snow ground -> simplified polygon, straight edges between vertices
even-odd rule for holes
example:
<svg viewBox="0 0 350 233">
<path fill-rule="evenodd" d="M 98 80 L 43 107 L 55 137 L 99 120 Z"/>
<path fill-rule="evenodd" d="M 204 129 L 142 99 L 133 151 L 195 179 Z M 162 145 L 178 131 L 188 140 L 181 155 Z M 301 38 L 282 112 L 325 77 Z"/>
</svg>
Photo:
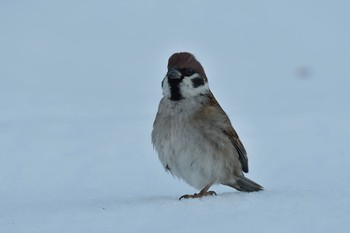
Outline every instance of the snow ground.
<svg viewBox="0 0 350 233">
<path fill-rule="evenodd" d="M 349 158 L 350 110 L 349 106 L 350 66 L 349 2 L 345 1 L 257 1 L 253 2 L 223 1 L 219 4 L 206 1 L 82 1 L 4 1 L 0 3 L 0 232 L 51 232 L 211 232 L 215 231 L 254 232 L 349 232 L 350 211 Z M 176 51 L 189 51 L 195 54 L 205 68 L 213 92 L 230 117 L 248 152 L 251 167 L 248 177 L 264 185 L 266 191 L 250 194 L 240 193 L 226 187 L 218 186 L 212 187 L 219 195 L 198 200 L 177 201 L 179 196 L 197 191 L 164 172 L 150 141 L 153 120 L 161 97 L 160 83 L 166 71 L 167 58 Z"/>
</svg>

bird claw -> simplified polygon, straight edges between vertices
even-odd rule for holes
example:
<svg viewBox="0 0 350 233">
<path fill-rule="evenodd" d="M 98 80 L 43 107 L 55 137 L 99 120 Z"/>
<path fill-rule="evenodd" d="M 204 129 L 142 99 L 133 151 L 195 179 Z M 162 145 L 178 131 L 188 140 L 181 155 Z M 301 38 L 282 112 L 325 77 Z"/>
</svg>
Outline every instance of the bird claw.
<svg viewBox="0 0 350 233">
<path fill-rule="evenodd" d="M 206 191 L 208 192 L 204 192 L 196 193 L 192 195 L 187 194 L 180 197 L 179 200 L 184 199 L 182 198 L 186 199 L 201 198 L 207 196 L 217 195 L 216 192 L 212 191 Z"/>
</svg>

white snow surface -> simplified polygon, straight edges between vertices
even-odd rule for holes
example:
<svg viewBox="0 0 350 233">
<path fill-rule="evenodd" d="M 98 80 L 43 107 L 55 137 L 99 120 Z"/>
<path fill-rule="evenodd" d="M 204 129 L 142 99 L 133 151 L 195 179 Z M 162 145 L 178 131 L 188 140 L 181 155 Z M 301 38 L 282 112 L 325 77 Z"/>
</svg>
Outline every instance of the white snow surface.
<svg viewBox="0 0 350 233">
<path fill-rule="evenodd" d="M 0 7 L 0 233 L 155 232 L 340 232 L 350 232 L 350 103 L 350 56 L 350 1 L 182 1 L 89 1 L 1 0 Z M 212 91 L 231 119 L 248 152 L 250 171 L 247 176 L 265 187 L 264 191 L 256 193 L 242 193 L 224 186 L 212 186 L 218 195 L 201 199 L 177 200 L 181 195 L 193 193 L 197 191 L 164 171 L 151 144 L 150 133 L 161 95 L 160 83 L 166 72 L 167 59 L 173 52 L 191 51 L 204 66 Z"/>
</svg>

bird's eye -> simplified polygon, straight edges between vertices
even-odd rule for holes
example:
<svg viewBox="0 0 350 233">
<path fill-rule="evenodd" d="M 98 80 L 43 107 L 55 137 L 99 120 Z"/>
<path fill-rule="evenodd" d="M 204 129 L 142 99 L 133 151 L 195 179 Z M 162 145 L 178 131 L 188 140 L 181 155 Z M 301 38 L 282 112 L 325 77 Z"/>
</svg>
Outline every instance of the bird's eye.
<svg viewBox="0 0 350 233">
<path fill-rule="evenodd" d="M 191 76 L 196 72 L 190 68 L 184 68 L 179 71 L 181 72 L 183 76 Z"/>
</svg>

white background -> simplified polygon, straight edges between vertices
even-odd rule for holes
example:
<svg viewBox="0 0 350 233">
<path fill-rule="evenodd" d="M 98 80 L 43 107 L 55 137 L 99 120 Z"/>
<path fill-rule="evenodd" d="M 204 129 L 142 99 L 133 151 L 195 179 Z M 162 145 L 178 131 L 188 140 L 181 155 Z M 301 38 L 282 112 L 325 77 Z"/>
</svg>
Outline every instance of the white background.
<svg viewBox="0 0 350 233">
<path fill-rule="evenodd" d="M 273 232 L 350 232 L 350 157 L 350 103 L 350 18 L 348 1 L 109 1 L 44 1 L 1 0 L 0 5 L 0 232 L 62 233 L 75 232 Z M 177 200 L 182 195 L 198 191 L 164 171 L 151 144 L 150 133 L 161 95 L 160 84 L 166 72 L 167 59 L 173 52 L 191 51 L 205 68 L 212 91 L 231 119 L 248 152 L 250 172 L 247 176 L 265 187 L 265 191 L 251 194 L 241 193 L 227 187 L 217 186 L 212 187 L 219 195 L 198 200 Z"/>
</svg>

